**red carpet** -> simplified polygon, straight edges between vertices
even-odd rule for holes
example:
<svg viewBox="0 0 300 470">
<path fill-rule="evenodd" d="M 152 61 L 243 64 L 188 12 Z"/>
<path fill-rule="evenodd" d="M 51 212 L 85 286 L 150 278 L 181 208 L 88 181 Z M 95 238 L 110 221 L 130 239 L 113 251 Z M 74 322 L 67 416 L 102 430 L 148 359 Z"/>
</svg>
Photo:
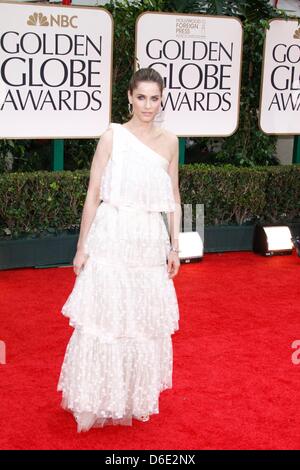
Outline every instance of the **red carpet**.
<svg viewBox="0 0 300 470">
<path fill-rule="evenodd" d="M 252 253 L 206 254 L 202 263 L 183 266 L 175 281 L 181 312 L 180 329 L 174 336 L 174 364 L 173 389 L 162 392 L 160 400 L 160 413 L 152 417 L 148 423 L 135 422 L 133 427 L 108 427 L 77 434 L 75 421 L 71 415 L 60 408 L 60 394 L 55 391 L 65 348 L 72 331 L 67 319 L 60 314 L 60 309 L 73 285 L 75 277 L 71 268 L 21 269 L 0 272 L 1 305 L 0 339 L 6 342 L 8 364 L 0 365 L 1 384 L 0 403 L 0 449 L 255 449 L 299 449 L 298 427 L 300 420 L 299 392 L 300 384 L 300 366 L 292 363 L 292 341 L 300 340 L 299 289 L 300 258 L 295 255 L 269 258 L 261 257 Z"/>
</svg>

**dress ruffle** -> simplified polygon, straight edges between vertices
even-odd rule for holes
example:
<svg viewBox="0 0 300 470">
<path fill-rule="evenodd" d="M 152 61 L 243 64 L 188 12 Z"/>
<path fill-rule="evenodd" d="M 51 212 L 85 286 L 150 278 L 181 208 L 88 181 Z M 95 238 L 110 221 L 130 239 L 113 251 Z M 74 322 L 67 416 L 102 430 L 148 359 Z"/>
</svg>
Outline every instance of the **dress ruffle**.
<svg viewBox="0 0 300 470">
<path fill-rule="evenodd" d="M 68 345 L 57 389 L 63 392 L 61 405 L 65 409 L 72 412 L 77 422 L 77 432 L 86 431 L 92 427 L 100 427 L 111 424 L 132 425 L 132 419 L 147 414 L 155 414 L 159 412 L 158 396 L 161 391 L 172 387 L 172 343 L 170 337 L 152 338 L 124 338 L 112 343 L 104 343 L 100 338 L 76 328 Z"/>
<path fill-rule="evenodd" d="M 108 342 L 112 342 L 124 337 L 146 337 L 170 335 L 178 329 L 178 319 L 179 315 L 176 294 L 173 282 L 168 276 L 166 261 L 167 249 L 167 231 L 160 213 L 148 214 L 142 211 L 116 208 L 103 202 L 99 207 L 86 241 L 86 252 L 89 256 L 84 268 L 76 278 L 73 290 L 62 308 L 62 313 L 69 318 L 71 326 L 75 327 L 79 326 Z"/>
<path fill-rule="evenodd" d="M 150 211 L 161 212 L 175 212 L 175 204 L 171 179 L 167 171 L 168 165 L 167 160 L 157 154 L 150 149 L 145 152 L 145 145 L 140 143 L 135 139 L 118 123 L 111 123 L 110 126 L 115 134 L 113 142 L 112 154 L 105 168 L 102 178 L 100 189 L 100 195 L 103 200 L 117 206 L 121 204 L 128 205 Z"/>
<path fill-rule="evenodd" d="M 170 248 L 170 241 L 166 226 L 162 216 L 159 212 L 151 212 L 124 205 L 114 206 L 103 201 L 99 206 L 85 242 L 85 252 L 100 260 L 105 258 L 109 258 L 111 263 L 123 263 L 127 266 L 135 266 L 139 267 L 165 265 Z"/>
<path fill-rule="evenodd" d="M 80 273 L 76 279 L 74 288 L 62 309 L 62 314 L 70 318 L 70 325 L 74 327 L 80 327 L 91 335 L 99 337 L 104 342 L 116 342 L 121 338 L 158 337 L 173 334 L 178 328 L 178 317 L 177 302 L 173 282 L 169 278 L 165 267 L 155 267 L 146 269 L 140 268 L 125 269 L 122 265 L 118 266 L 89 259 L 86 263 L 84 270 Z"/>
</svg>

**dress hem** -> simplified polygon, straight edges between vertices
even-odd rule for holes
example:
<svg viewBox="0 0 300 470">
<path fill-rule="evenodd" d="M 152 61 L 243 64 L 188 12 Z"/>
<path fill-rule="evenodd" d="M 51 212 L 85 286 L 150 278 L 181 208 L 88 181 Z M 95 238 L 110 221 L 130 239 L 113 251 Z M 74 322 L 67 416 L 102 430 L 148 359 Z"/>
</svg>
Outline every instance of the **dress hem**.
<svg viewBox="0 0 300 470">
<path fill-rule="evenodd" d="M 57 390 L 58 392 L 62 392 L 61 408 L 66 411 L 73 415 L 77 424 L 77 433 L 86 432 L 93 428 L 102 428 L 110 425 L 114 426 L 116 425 L 129 426 L 133 426 L 133 420 L 142 421 L 141 416 L 147 416 L 155 415 L 159 414 L 158 402 L 156 409 L 146 410 L 142 413 L 125 415 L 117 418 L 110 416 L 104 416 L 100 417 L 92 412 L 78 411 L 74 408 L 68 405 L 68 399 L 66 394 L 63 390 L 63 388 L 58 385 Z M 172 389 L 173 386 L 171 381 L 171 383 L 162 385 L 161 386 L 158 392 L 158 400 L 159 396 L 163 391 Z M 82 422 L 83 415 L 85 423 Z"/>
</svg>

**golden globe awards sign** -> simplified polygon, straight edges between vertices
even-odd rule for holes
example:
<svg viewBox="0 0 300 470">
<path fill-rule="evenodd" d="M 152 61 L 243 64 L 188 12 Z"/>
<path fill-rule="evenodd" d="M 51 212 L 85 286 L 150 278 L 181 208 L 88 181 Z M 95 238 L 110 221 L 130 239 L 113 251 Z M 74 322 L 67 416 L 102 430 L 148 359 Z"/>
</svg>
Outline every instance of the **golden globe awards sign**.
<svg viewBox="0 0 300 470">
<path fill-rule="evenodd" d="M 105 10 L 99 8 L 73 7 L 0 3 L 0 138 L 98 137 L 106 128 L 110 121 L 111 109 L 112 28 L 112 16 Z"/>
<path fill-rule="evenodd" d="M 136 59 L 135 68 L 146 67 L 150 66 L 156 69 L 164 78 L 165 86 L 163 98 L 163 110 L 157 122 L 163 127 L 167 128 L 178 135 L 187 136 L 227 136 L 233 134 L 238 127 L 240 83 L 241 76 L 242 36 L 242 26 L 239 19 L 225 16 L 213 16 L 169 13 L 147 12 L 141 14 L 138 18 L 136 26 Z"/>
<path fill-rule="evenodd" d="M 300 27 L 296 20 L 270 20 L 270 28 L 267 32 L 264 48 L 264 56 L 261 86 L 260 123 L 261 130 L 267 134 L 300 134 Z"/>
</svg>

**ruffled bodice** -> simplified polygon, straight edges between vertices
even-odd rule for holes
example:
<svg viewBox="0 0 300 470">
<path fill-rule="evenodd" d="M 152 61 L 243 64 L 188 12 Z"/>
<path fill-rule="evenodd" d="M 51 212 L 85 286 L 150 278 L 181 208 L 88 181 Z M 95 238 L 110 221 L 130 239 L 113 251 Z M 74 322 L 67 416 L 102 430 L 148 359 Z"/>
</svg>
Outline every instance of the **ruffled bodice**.
<svg viewBox="0 0 300 470">
<path fill-rule="evenodd" d="M 163 157 L 149 147 L 141 141 L 131 132 L 119 123 L 111 123 L 109 127 L 113 129 L 113 139 L 112 152 L 104 171 L 101 182 L 100 189 L 100 199 L 116 206 L 125 205 L 132 206 L 149 211 L 166 212 L 173 212 L 175 209 L 175 203 L 171 180 L 168 170 L 169 163 L 167 159 Z"/>
</svg>

